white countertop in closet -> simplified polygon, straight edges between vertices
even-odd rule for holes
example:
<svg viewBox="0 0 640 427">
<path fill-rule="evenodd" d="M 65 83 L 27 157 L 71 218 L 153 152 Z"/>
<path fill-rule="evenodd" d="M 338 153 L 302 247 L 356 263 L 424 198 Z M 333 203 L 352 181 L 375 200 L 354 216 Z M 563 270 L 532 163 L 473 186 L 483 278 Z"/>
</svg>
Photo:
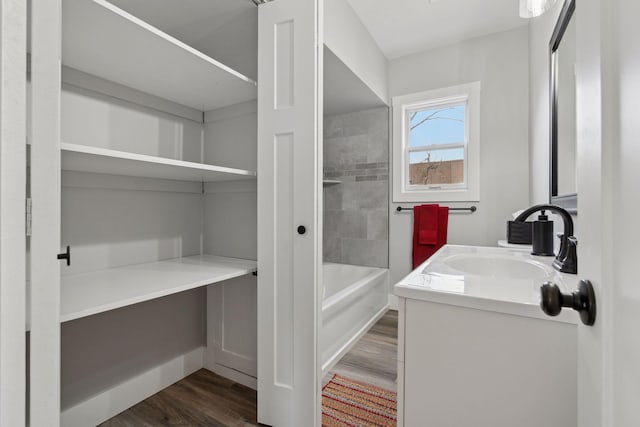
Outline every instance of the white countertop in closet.
<svg viewBox="0 0 640 427">
<path fill-rule="evenodd" d="M 134 304 L 226 280 L 245 275 L 257 269 L 257 262 L 247 260 L 206 255 L 194 256 L 128 266 L 62 277 L 61 282 L 61 322 L 67 321 Z"/>
<path fill-rule="evenodd" d="M 64 322 L 135 304 L 241 276 L 258 270 L 256 261 L 210 255 L 197 255 L 148 263 L 138 264 L 61 277 L 61 306 L 60 321 Z M 29 330 L 29 316 L 27 312 L 27 330 Z"/>
</svg>

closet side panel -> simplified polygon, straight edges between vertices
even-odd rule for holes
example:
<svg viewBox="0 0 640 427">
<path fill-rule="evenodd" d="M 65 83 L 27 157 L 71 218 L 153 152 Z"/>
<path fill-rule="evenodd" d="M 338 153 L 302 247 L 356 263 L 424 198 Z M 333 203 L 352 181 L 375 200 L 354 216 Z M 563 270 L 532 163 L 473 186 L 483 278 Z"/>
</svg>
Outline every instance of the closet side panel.
<svg viewBox="0 0 640 427">
<path fill-rule="evenodd" d="M 60 85 L 61 78 L 60 63 L 61 48 L 60 33 L 61 27 L 60 0 L 45 2 L 31 2 L 31 100 L 30 109 L 31 131 L 31 175 L 32 225 L 30 245 L 30 306 L 29 361 L 29 424 L 34 427 L 46 426 L 57 427 L 59 423 L 60 397 L 60 263 L 56 256 L 60 251 Z"/>
<path fill-rule="evenodd" d="M 218 164 L 234 168 L 256 171 L 257 167 L 257 104 L 255 100 L 244 103 L 206 112 L 204 116 L 204 162 L 210 164 Z"/>
<path fill-rule="evenodd" d="M 205 365 L 208 369 L 253 388 L 257 387 L 257 280 L 255 276 L 245 276 L 208 287 L 207 324 L 207 353 Z M 257 181 L 237 181 L 205 184 L 204 207 L 204 253 L 255 260 L 257 256 Z M 234 167 L 251 170 L 256 170 L 257 141 L 256 130 L 256 102 L 250 102 L 206 113 L 204 129 L 204 157 L 206 162 L 217 162 Z"/>
<path fill-rule="evenodd" d="M 25 367 L 26 352 L 24 327 L 26 298 L 25 287 L 25 259 L 26 249 L 24 205 L 26 182 L 26 146 L 25 141 L 26 113 L 26 49 L 27 13 L 26 2 L 10 0 L 0 0 L 0 7 L 0 426 L 25 425 L 25 394 L 26 390 Z"/>
</svg>

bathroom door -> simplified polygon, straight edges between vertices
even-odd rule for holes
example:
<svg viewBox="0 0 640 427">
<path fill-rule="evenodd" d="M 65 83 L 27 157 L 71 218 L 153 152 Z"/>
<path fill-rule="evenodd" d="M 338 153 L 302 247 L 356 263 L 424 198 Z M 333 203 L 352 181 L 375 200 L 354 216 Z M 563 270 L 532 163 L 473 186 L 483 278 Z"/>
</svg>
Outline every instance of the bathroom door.
<svg viewBox="0 0 640 427">
<path fill-rule="evenodd" d="M 320 404 L 318 377 L 319 373 L 318 348 L 319 307 L 318 288 L 321 258 L 321 224 L 319 220 L 321 185 L 321 154 L 319 150 L 322 113 L 319 84 L 322 80 L 322 40 L 319 34 L 319 19 L 322 0 L 277 0 L 259 5 L 258 106 L 258 422 L 279 427 L 315 426 L 319 424 Z"/>
<path fill-rule="evenodd" d="M 26 364 L 25 328 L 26 288 L 26 247 L 25 224 L 26 178 L 26 100 L 27 9 L 24 1 L 0 0 L 0 426 L 25 426 Z"/>
<path fill-rule="evenodd" d="M 640 413 L 637 406 L 640 401 L 640 283 L 638 277 L 638 261 L 640 257 L 640 223 L 638 219 L 640 200 L 638 185 L 640 181 L 640 122 L 637 117 L 640 94 L 640 46 L 637 42 L 639 34 L 637 20 L 640 15 L 640 3 L 636 0 L 590 0 L 577 2 L 577 84 L 579 227 L 579 278 L 593 280 L 596 291 L 598 311 L 595 327 L 578 326 L 578 388 L 578 413 L 579 427 L 640 426 Z"/>
</svg>

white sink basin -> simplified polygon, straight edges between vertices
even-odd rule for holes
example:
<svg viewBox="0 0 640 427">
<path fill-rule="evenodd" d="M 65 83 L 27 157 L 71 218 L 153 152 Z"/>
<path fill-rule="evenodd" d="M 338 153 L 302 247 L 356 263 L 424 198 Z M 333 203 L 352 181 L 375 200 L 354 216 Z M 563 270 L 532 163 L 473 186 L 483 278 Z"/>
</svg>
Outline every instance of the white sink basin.
<svg viewBox="0 0 640 427">
<path fill-rule="evenodd" d="M 446 245 L 424 263 L 395 285 L 394 290 L 396 295 L 407 298 L 420 299 L 427 301 L 533 317 L 540 319 L 575 322 L 574 316 L 567 312 L 553 318 L 546 316 L 539 307 L 540 299 L 540 286 L 548 280 L 556 284 L 567 294 L 569 288 L 573 289 L 576 278 L 572 275 L 565 275 L 552 268 L 553 257 L 538 257 L 524 251 L 500 248 Z"/>
<path fill-rule="evenodd" d="M 531 259 L 508 256 L 477 254 L 460 254 L 447 257 L 442 262 L 446 265 L 465 274 L 497 278 L 528 279 L 544 279 L 554 272 L 547 266 Z"/>
</svg>

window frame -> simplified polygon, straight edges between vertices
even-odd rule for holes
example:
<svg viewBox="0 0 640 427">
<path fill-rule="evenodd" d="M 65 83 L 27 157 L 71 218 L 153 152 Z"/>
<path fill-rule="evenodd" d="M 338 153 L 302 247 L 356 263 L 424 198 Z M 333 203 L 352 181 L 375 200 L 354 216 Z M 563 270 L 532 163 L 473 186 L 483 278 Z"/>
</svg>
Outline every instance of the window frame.
<svg viewBox="0 0 640 427">
<path fill-rule="evenodd" d="M 480 177 L 480 81 L 466 84 L 394 97 L 392 98 L 393 120 L 393 202 L 436 202 L 479 201 Z M 413 147 L 409 146 L 411 112 L 441 106 L 458 105 L 465 104 L 465 140 L 461 142 Z M 430 185 L 410 184 L 410 153 L 415 151 L 438 150 L 464 147 L 464 182 L 460 184 L 436 184 Z"/>
</svg>

